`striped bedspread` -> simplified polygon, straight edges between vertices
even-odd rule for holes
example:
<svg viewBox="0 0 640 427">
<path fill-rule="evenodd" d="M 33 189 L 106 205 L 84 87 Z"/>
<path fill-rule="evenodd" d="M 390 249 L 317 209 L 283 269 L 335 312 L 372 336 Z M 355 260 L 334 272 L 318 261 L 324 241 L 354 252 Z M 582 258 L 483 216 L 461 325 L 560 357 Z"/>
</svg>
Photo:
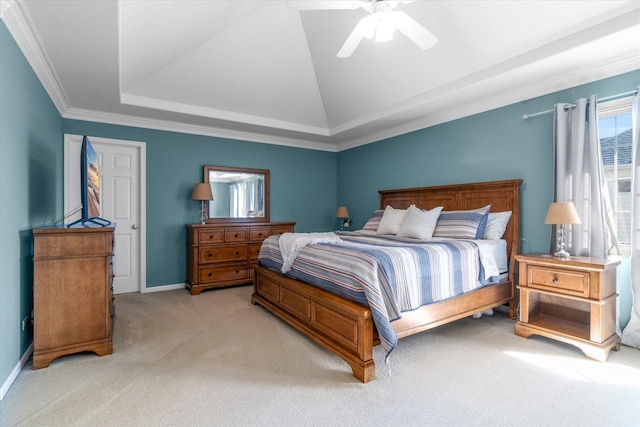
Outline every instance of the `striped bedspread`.
<svg viewBox="0 0 640 427">
<path fill-rule="evenodd" d="M 388 355 L 395 347 L 398 340 L 390 322 L 400 318 L 403 311 L 410 311 L 425 305 L 469 292 L 481 286 L 485 281 L 481 279 L 485 274 L 479 251 L 481 244 L 472 240 L 437 239 L 427 242 L 392 236 L 378 236 L 355 232 L 341 232 L 339 243 L 322 243 L 305 247 L 299 253 L 286 275 L 370 307 L 382 344 Z M 279 272 L 283 263 L 278 241 L 280 234 L 268 238 L 264 241 L 259 254 L 259 265 Z"/>
</svg>

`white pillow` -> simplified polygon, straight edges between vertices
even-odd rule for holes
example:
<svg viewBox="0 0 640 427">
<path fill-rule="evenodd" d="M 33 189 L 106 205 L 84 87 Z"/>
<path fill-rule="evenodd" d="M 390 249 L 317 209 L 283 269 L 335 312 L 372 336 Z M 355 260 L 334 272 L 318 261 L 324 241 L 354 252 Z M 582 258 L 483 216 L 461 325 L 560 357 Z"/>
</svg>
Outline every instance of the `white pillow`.
<svg viewBox="0 0 640 427">
<path fill-rule="evenodd" d="M 406 215 L 407 211 L 406 209 L 395 209 L 390 206 L 386 206 L 379 224 L 376 234 L 380 235 L 383 234 L 397 234 L 403 222 Z"/>
<path fill-rule="evenodd" d="M 488 219 L 484 234 L 483 239 L 492 240 L 500 240 L 504 234 L 512 213 L 511 211 L 502 212 L 489 213 Z"/>
<path fill-rule="evenodd" d="M 400 237 L 408 237 L 423 240 L 427 240 L 431 239 L 440 213 L 443 207 L 436 207 L 430 210 L 422 210 L 412 205 L 408 209 L 404 220 L 397 235 Z"/>
</svg>

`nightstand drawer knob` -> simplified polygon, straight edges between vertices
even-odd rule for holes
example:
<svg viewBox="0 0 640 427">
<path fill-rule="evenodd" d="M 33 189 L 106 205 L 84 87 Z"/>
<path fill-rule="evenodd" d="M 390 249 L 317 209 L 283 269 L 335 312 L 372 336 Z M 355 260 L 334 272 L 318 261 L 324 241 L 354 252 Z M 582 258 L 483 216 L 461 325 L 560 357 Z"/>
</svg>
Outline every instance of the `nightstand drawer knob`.
<svg viewBox="0 0 640 427">
<path fill-rule="evenodd" d="M 556 284 L 558 283 L 558 279 L 554 277 L 552 280 L 552 283 Z"/>
</svg>

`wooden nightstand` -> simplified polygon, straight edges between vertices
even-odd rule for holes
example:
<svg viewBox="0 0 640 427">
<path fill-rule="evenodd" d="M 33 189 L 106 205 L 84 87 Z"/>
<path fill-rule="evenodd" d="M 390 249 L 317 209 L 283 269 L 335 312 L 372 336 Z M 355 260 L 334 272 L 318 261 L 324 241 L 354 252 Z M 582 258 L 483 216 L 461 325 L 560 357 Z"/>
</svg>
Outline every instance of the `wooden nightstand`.
<svg viewBox="0 0 640 427">
<path fill-rule="evenodd" d="M 606 361 L 611 349 L 620 350 L 620 338 L 616 333 L 616 269 L 620 262 L 619 258 L 600 259 L 584 257 L 571 257 L 563 260 L 547 254 L 533 253 L 514 257 L 519 263 L 520 319 L 515 326 L 515 334 L 526 338 L 534 334 L 543 336 L 577 346 L 582 350 L 587 357 L 600 361 Z"/>
</svg>

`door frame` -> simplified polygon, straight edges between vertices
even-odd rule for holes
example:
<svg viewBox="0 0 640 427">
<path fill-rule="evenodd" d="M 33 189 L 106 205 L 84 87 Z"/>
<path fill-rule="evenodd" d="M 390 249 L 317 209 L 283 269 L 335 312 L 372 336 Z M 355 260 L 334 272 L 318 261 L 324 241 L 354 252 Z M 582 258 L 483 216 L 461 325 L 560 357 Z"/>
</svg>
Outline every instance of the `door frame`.
<svg viewBox="0 0 640 427">
<path fill-rule="evenodd" d="M 139 276 L 138 292 L 142 293 L 148 292 L 146 280 L 146 142 L 115 139 L 87 135 L 92 142 L 108 145 L 119 145 L 137 149 L 139 156 L 139 205 L 139 252 L 137 255 L 137 261 L 140 267 Z M 68 196 L 72 192 L 70 186 L 74 179 L 77 182 L 78 176 L 71 176 L 72 172 L 78 169 L 70 166 L 78 163 L 79 159 L 72 159 L 71 144 L 82 142 L 83 135 L 69 134 L 64 133 L 64 209 L 65 215 L 73 210 L 77 206 L 70 206 L 71 202 Z"/>
</svg>

